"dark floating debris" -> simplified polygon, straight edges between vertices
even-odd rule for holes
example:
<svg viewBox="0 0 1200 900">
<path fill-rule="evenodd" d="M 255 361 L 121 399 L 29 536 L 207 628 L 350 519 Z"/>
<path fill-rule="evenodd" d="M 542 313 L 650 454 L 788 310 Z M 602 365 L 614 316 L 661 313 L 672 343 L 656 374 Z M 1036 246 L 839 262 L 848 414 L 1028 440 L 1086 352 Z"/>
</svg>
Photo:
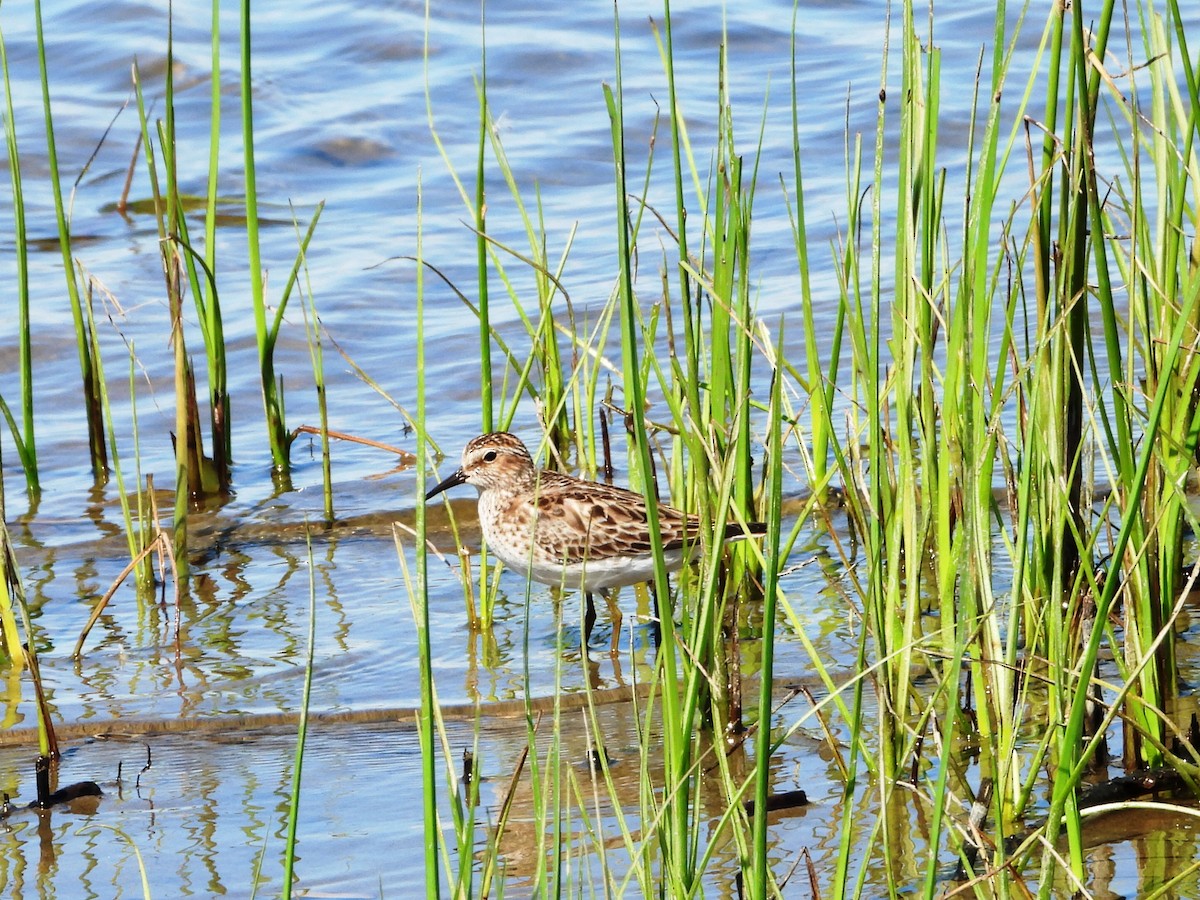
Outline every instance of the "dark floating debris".
<svg viewBox="0 0 1200 900">
<path fill-rule="evenodd" d="M 1103 783 L 1083 787 L 1078 803 L 1080 808 L 1086 808 L 1133 799 L 1146 794 L 1157 794 L 1165 792 L 1188 791 L 1188 784 L 1179 772 L 1169 767 L 1143 769 L 1121 776 L 1115 777 Z"/>
<path fill-rule="evenodd" d="M 46 795 L 43 799 L 36 800 L 24 805 L 14 805 L 6 792 L 3 796 L 3 800 L 0 804 L 0 820 L 6 819 L 19 811 L 28 809 L 45 810 L 60 805 L 67 804 L 82 798 L 103 796 L 103 791 L 95 781 L 84 781 L 66 786 Z"/>
<path fill-rule="evenodd" d="M 45 810 L 84 798 L 101 797 L 105 794 L 95 781 L 82 781 L 51 791 L 52 777 L 52 768 L 57 760 L 57 756 L 39 755 L 35 760 L 36 799 L 25 805 L 14 805 L 8 793 L 0 793 L 0 820 L 7 819 L 16 812 L 24 809 Z"/>
<path fill-rule="evenodd" d="M 477 767 L 474 754 L 470 749 L 464 749 L 462 753 L 462 784 L 469 785 L 474 781 L 477 774 Z"/>
<path fill-rule="evenodd" d="M 103 796 L 103 792 L 97 783 L 90 781 L 83 781 L 62 788 L 52 793 L 48 799 L 48 806 L 52 806 L 67 803 L 85 797 L 98 797 Z"/>
<path fill-rule="evenodd" d="M 798 789 L 769 795 L 766 804 L 767 812 L 795 809 L 808 805 L 809 801 L 804 790 Z M 754 815 L 756 805 L 755 800 L 751 798 L 743 802 L 747 815 Z"/>
<path fill-rule="evenodd" d="M 587 751 L 586 758 L 586 762 L 593 771 L 600 771 L 607 764 L 611 763 L 612 760 L 606 749 L 593 747 Z"/>
</svg>

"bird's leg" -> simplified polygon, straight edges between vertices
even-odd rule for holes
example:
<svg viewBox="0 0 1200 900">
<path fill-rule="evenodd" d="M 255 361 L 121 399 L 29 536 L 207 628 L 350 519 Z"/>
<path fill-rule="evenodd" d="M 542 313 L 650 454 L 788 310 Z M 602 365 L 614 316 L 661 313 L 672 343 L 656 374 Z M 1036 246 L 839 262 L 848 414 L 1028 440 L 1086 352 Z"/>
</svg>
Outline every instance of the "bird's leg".
<svg viewBox="0 0 1200 900">
<path fill-rule="evenodd" d="M 654 610 L 654 619 L 651 625 L 651 636 L 654 644 L 656 655 L 661 646 L 662 640 L 662 616 L 661 612 L 658 592 L 652 582 L 651 585 L 651 593 L 653 598 Z M 666 589 L 668 593 L 670 592 L 669 575 L 667 577 Z"/>
<path fill-rule="evenodd" d="M 596 618 L 596 612 L 592 593 L 585 591 L 585 607 L 583 629 L 583 647 L 586 656 L 586 650 Z"/>
<path fill-rule="evenodd" d="M 616 597 L 615 592 L 611 589 L 607 589 L 602 591 L 609 609 L 612 626 L 612 631 L 610 649 L 610 655 L 614 656 L 618 656 L 618 644 L 621 632 L 621 628 L 623 616 L 616 601 Z"/>
</svg>

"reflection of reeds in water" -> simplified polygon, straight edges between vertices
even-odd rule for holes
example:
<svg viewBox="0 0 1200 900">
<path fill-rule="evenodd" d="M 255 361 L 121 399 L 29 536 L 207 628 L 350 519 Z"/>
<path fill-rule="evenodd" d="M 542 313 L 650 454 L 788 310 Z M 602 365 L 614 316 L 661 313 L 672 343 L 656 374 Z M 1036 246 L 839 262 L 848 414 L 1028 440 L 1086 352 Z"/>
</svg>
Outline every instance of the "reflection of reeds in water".
<svg viewBox="0 0 1200 900">
<path fill-rule="evenodd" d="M 35 638 L 24 588 L 7 526 L 0 520 L 0 634 L 3 640 L 3 648 L 11 673 L 27 672 L 33 686 L 37 728 L 39 787 L 39 800 L 46 796 L 46 778 L 52 766 L 56 767 L 59 756 L 58 743 L 50 710 L 40 676 Z M 9 710 L 11 714 L 20 699 L 20 688 L 15 677 L 9 679 L 7 686 L 10 690 Z M 21 626 L 19 631 L 17 623 L 18 617 Z"/>
</svg>

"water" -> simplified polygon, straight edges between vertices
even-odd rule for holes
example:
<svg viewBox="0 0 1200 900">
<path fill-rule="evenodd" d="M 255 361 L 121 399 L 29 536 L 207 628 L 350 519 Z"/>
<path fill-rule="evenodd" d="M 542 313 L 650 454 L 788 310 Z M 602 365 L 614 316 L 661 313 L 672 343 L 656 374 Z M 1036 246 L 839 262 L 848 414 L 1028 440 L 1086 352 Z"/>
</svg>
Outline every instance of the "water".
<svg viewBox="0 0 1200 900">
<path fill-rule="evenodd" d="M 233 402 L 236 496 L 222 509 L 197 518 L 196 586 L 181 610 L 178 654 L 172 601 L 139 609 L 130 589 L 119 590 L 75 663 L 68 657 L 84 621 L 126 561 L 115 483 L 92 491 L 79 398 L 78 371 L 49 189 L 31 12 L 6 5 L 3 16 L 32 237 L 34 370 L 43 493 L 36 507 L 27 500 L 9 439 L 2 442 L 8 519 L 38 627 L 42 672 L 55 714 L 64 722 L 233 716 L 295 711 L 300 701 L 310 586 L 302 524 L 321 519 L 320 460 L 304 437 L 293 448 L 293 491 L 278 493 L 269 473 L 240 207 L 242 188 L 235 9 L 222 11 L 222 184 L 229 220 L 217 239 Z M 423 256 L 469 296 L 475 296 L 475 237 L 457 187 L 431 136 L 425 100 L 452 167 L 470 183 L 476 159 L 481 10 L 460 0 L 437 3 L 427 28 L 420 2 L 358 6 L 301 1 L 254 11 L 254 108 L 268 298 L 277 303 L 302 231 L 318 202 L 326 205 L 306 262 L 318 312 L 339 349 L 326 346 L 331 427 L 413 450 L 403 417 L 338 354 L 343 352 L 403 408 L 415 408 L 415 267 L 419 216 Z M 231 729 L 221 734 L 166 735 L 149 740 L 154 765 L 133 783 L 147 750 L 137 739 L 72 743 L 61 781 L 98 780 L 106 794 L 97 806 L 12 817 L 0 843 L 0 890 L 15 898 L 140 896 L 136 845 L 156 896 L 250 896 L 262 852 L 261 895 L 278 892 L 294 730 Z M 95 283 L 106 373 L 126 465 L 133 459 L 128 349 L 133 346 L 142 469 L 170 488 L 174 418 L 165 296 L 153 217 L 114 211 L 138 139 L 129 68 L 137 61 L 153 116 L 161 116 L 167 25 L 163 6 L 119 1 L 45 9 L 59 166 L 72 197 L 76 258 Z M 562 277 L 580 317 L 601 309 L 617 278 L 611 140 L 601 86 L 614 82 L 612 7 L 524 2 L 487 9 L 487 91 L 524 202 L 539 196 L 552 261 L 577 229 Z M 358 712 L 418 705 L 415 633 L 389 522 L 412 518 L 416 477 L 383 451 L 337 443 L 333 461 L 338 529 L 313 534 L 316 601 L 314 710 Z M 763 137 L 754 227 L 755 298 L 766 322 L 797 311 L 798 280 L 781 179 L 793 193 L 790 86 L 791 4 L 772 0 L 730 9 L 701 0 L 673 5 L 676 75 L 702 182 L 715 144 L 718 45 L 725 35 L 740 149 L 749 156 Z M 297 887 L 322 896 L 414 896 L 420 879 L 419 751 L 410 724 L 315 726 L 305 760 Z M 844 222 L 846 127 L 873 139 L 885 24 L 879 3 L 805 4 L 795 29 L 801 131 L 819 332 L 829 325 L 836 281 L 822 254 Z M 470 635 L 455 573 L 433 564 L 433 642 L 441 703 L 514 700 L 524 693 L 524 588 L 509 577 L 491 649 Z M 453 290 L 427 275 L 429 429 L 452 456 L 479 428 L 477 329 Z M 203 194 L 207 167 L 211 11 L 207 5 L 185 1 L 174 8 L 179 178 L 185 192 Z M 837 852 L 838 775 L 803 733 L 781 753 L 778 789 L 805 788 L 815 806 L 772 824 L 780 859 L 808 847 L 821 867 Z M 650 20 L 662 10 L 623 4 L 620 20 L 630 186 L 639 185 L 666 90 Z M 561 629 L 548 593 L 536 587 L 529 613 L 530 693 L 551 694 L 560 664 L 564 689 L 621 684 L 649 669 L 644 645 L 622 662 L 564 663 L 558 641 L 578 620 L 578 598 L 564 599 Z M 829 660 L 852 661 L 842 604 L 817 566 L 793 574 L 787 586 L 813 642 Z M 278 349 L 290 425 L 318 423 L 301 311 L 293 299 Z M 947 85 L 971 81 L 980 47 L 992 39 L 990 11 L 938 16 Z M 495 802 L 525 740 L 523 725 L 489 720 L 485 797 Z M 529 250 L 516 205 L 494 165 L 488 179 L 489 233 L 521 253 Z M 640 238 L 640 288 L 652 297 L 669 240 L 649 216 Z M 0 751 L 0 790 L 31 798 L 32 749 Z M 0 316 L 0 386 L 11 405 L 17 395 L 15 311 Z M 659 121 L 650 204 L 671 210 L 667 122 Z M 520 356 L 525 330 L 495 282 L 493 319 Z M 7 726 L 31 722 L 30 686 L 23 680 L 4 694 Z M 808 676 L 807 656 L 784 636 L 777 667 L 788 676 Z M 948 90 L 943 113 L 948 133 L 966 123 L 968 95 Z M 505 264 L 523 301 L 536 296 L 530 271 L 513 259 Z M 1116 846 L 1115 890 L 1134 876 L 1128 844 Z M 536 862 L 508 847 L 518 892 Z M 616 708 L 605 710 L 613 741 L 633 732 Z M 513 428 L 533 439 L 537 417 L 523 405 Z M 717 892 L 731 890 L 732 864 L 713 866 Z M 144 166 L 137 166 L 130 199 L 149 199 Z M 12 208 L 0 203 L 0 236 L 12 235 Z M 16 310 L 11 276 L 0 290 L 4 310 Z M 202 348 L 190 306 L 189 351 Z M 581 735 L 567 734 L 575 761 L 585 750 Z M 1037 37 L 1031 30 L 1017 51 L 1028 56 Z"/>
</svg>

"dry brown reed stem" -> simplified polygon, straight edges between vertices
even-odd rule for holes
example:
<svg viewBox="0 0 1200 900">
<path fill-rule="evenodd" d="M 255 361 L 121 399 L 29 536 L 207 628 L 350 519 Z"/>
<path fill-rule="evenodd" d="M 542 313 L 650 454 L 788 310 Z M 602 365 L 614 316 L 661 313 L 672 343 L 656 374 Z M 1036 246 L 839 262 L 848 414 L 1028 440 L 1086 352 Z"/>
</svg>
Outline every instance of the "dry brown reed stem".
<svg viewBox="0 0 1200 900">
<path fill-rule="evenodd" d="M 71 655 L 73 659 L 81 658 L 82 647 L 89 633 L 105 609 L 110 599 L 132 571 L 155 550 L 160 554 L 160 565 L 162 560 L 169 561 L 172 570 L 175 595 L 175 608 L 179 610 L 179 586 L 178 571 L 171 541 L 167 534 L 160 530 L 152 541 L 126 565 L 102 597 L 80 634 Z M 175 636 L 178 643 L 179 629 L 179 621 L 177 613 L 176 620 Z"/>
<path fill-rule="evenodd" d="M 331 438 L 360 444 L 392 453 L 399 457 L 404 465 L 410 465 L 416 462 L 416 455 L 409 451 L 378 441 L 339 431 L 329 430 L 324 432 Z M 322 430 L 316 426 L 300 425 L 291 432 L 293 440 L 300 433 L 315 435 L 322 435 Z"/>
</svg>

